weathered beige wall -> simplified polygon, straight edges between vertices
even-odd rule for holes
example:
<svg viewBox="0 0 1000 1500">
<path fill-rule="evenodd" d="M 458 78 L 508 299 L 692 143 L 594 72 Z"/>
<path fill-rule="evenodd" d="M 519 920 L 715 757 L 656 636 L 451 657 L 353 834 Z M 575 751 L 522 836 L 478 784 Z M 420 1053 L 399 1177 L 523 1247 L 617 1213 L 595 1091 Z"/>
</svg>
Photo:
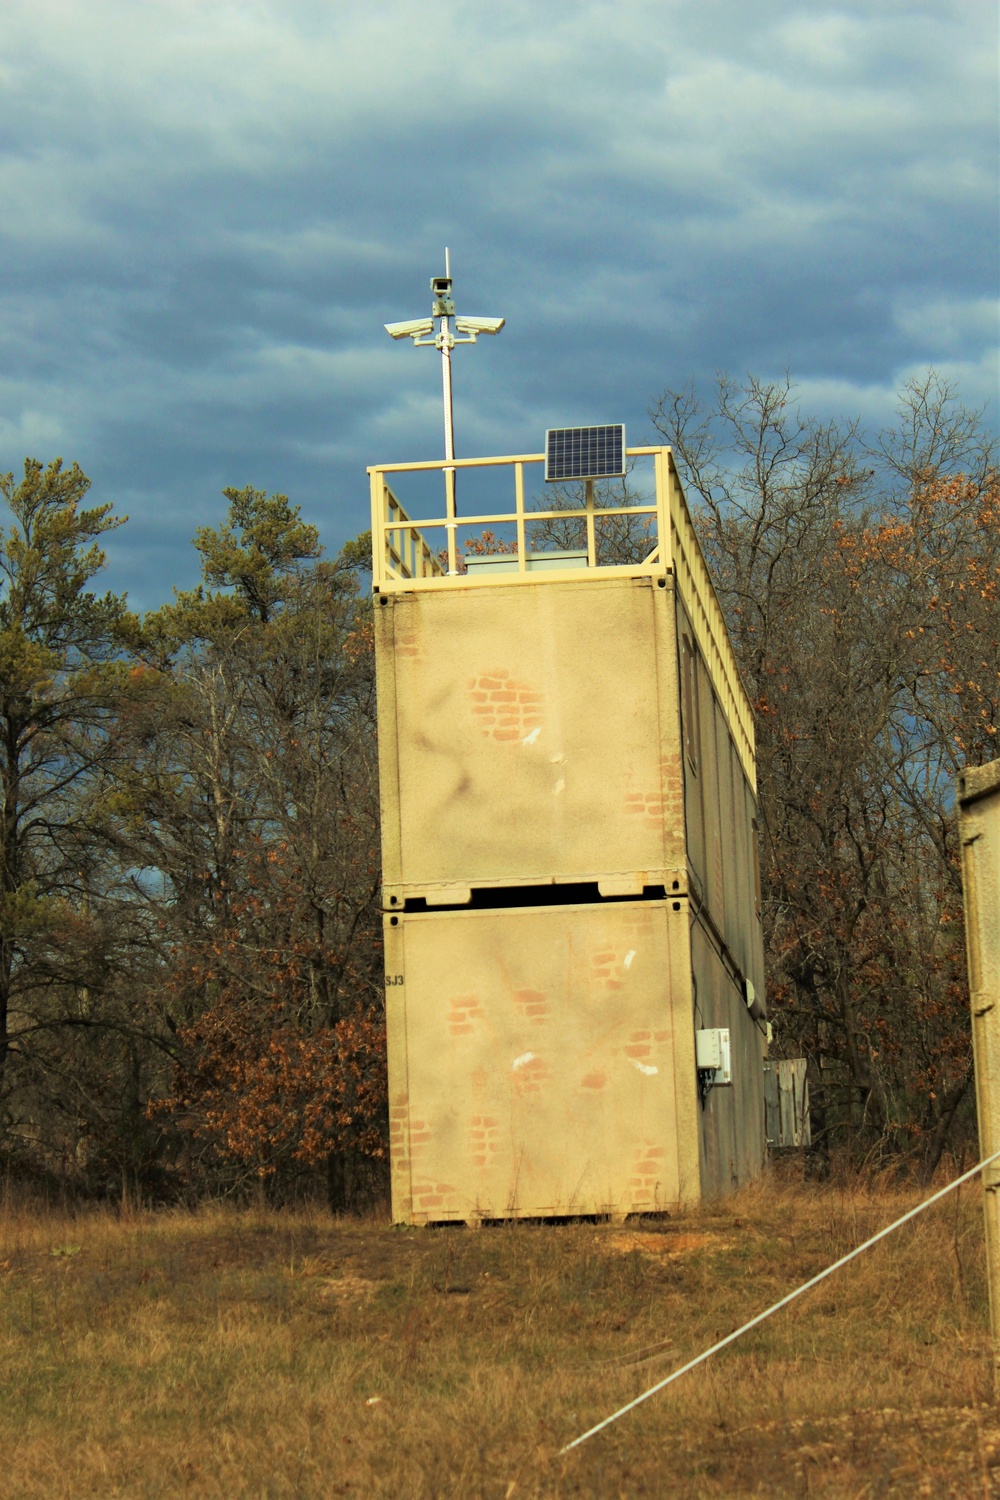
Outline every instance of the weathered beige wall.
<svg viewBox="0 0 1000 1500">
<path fill-rule="evenodd" d="M 393 1218 L 408 1222 L 489 1217 L 656 1211 L 699 1197 L 699 1124 L 692 1015 L 688 903 L 669 900 L 388 916 L 385 928 L 389 1038 Z"/>
<path fill-rule="evenodd" d="M 717 1198 L 757 1176 L 762 1169 L 765 1151 L 765 1129 L 763 1080 L 764 1038 L 747 1009 L 742 989 L 715 936 L 704 921 L 694 919 L 691 934 L 692 967 L 695 990 L 695 1025 L 708 1028 L 725 1027 L 730 1033 L 733 1084 L 711 1089 L 703 1109 L 699 1104 L 698 1126 L 701 1191 L 705 1198 Z"/>
<path fill-rule="evenodd" d="M 1000 759 L 984 766 L 967 768 L 958 778 L 958 817 L 962 862 L 964 904 L 980 1156 L 984 1160 L 1000 1149 Z M 987 1272 L 993 1339 L 995 1380 L 1000 1391 L 1000 1162 L 992 1162 L 982 1171 L 987 1257 Z"/>
<path fill-rule="evenodd" d="M 387 905 L 401 905 L 406 896 L 461 900 L 469 887 L 597 880 L 623 894 L 685 878 L 682 788 L 678 749 L 677 662 L 670 581 L 616 576 L 563 584 L 541 574 L 539 584 L 381 596 L 375 608 L 383 826 L 383 885 Z"/>
<path fill-rule="evenodd" d="M 733 1085 L 713 1088 L 698 1116 L 701 1191 L 707 1199 L 721 1196 L 760 1173 L 766 1151 L 762 1064 L 766 1049 L 763 1032 L 747 1008 L 747 979 L 762 1010 L 764 1002 L 763 944 L 754 873 L 756 802 L 681 599 L 677 601 L 678 656 L 693 648 L 695 673 L 690 689 L 681 698 L 686 833 L 694 919 L 691 937 L 696 1026 L 730 1030 Z M 684 733 L 688 715 L 694 727 Z"/>
<path fill-rule="evenodd" d="M 695 646 L 697 702 L 687 693 L 681 699 L 686 845 L 692 892 L 702 921 L 714 930 L 716 945 L 723 949 L 731 970 L 750 981 L 762 1008 L 764 1003 L 763 939 L 755 877 L 757 804 L 702 656 Z M 678 652 L 682 656 L 693 636 L 683 604 L 678 599 L 677 618 Z M 683 734 L 683 719 L 690 713 L 694 720 L 694 734 Z M 694 757 L 687 748 L 694 742 Z"/>
</svg>

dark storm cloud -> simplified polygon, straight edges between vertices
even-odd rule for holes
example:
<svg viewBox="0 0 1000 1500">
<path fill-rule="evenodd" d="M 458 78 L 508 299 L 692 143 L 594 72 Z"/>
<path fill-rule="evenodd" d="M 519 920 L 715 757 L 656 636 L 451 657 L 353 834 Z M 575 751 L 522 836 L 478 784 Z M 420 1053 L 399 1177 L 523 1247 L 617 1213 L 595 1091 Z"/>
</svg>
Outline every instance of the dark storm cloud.
<svg viewBox="0 0 1000 1500">
<path fill-rule="evenodd" d="M 2 27 L 0 374 L 0 464 L 16 468 L 26 453 L 74 457 L 133 521 L 113 539 L 112 582 L 151 604 L 193 576 L 192 529 L 221 515 L 220 486 L 249 483 L 288 491 L 333 546 L 366 524 L 365 462 L 436 456 L 440 446 L 439 376 L 434 352 L 389 344 L 381 322 L 428 312 L 427 280 L 451 244 L 461 307 L 509 319 L 502 338 L 456 353 L 457 433 L 465 453 L 535 449 L 548 423 L 626 419 L 633 442 L 648 436 L 647 401 L 666 381 L 709 380 L 715 368 L 798 376 L 804 399 L 821 410 L 885 418 L 898 380 L 932 362 L 975 404 L 994 395 L 996 359 L 996 23 L 989 7 L 960 3 L 703 3 L 369 4 L 363 11 L 306 3 L 95 0 L 22 0 L 6 7 Z"/>
</svg>

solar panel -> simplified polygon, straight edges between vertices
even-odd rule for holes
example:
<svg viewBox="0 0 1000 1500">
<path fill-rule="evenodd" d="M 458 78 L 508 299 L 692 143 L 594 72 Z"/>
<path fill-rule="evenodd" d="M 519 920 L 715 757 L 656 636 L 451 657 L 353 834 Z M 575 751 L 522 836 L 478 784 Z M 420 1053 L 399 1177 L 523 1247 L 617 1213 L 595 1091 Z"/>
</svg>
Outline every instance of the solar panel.
<svg viewBox="0 0 1000 1500">
<path fill-rule="evenodd" d="M 624 475 L 625 471 L 625 432 L 623 424 L 547 430 L 545 478 L 548 482 Z"/>
</svg>

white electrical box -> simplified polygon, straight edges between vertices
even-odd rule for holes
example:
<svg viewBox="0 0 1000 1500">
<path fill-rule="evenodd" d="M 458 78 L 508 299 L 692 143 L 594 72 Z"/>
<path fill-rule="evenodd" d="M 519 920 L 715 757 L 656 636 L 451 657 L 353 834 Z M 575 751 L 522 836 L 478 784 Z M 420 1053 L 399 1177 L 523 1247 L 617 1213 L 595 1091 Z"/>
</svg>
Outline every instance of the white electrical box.
<svg viewBox="0 0 1000 1500">
<path fill-rule="evenodd" d="M 715 1074 L 711 1082 L 715 1086 L 732 1084 L 730 1033 L 729 1028 L 712 1028 L 696 1030 L 696 1065 L 699 1071 L 711 1071 Z"/>
</svg>

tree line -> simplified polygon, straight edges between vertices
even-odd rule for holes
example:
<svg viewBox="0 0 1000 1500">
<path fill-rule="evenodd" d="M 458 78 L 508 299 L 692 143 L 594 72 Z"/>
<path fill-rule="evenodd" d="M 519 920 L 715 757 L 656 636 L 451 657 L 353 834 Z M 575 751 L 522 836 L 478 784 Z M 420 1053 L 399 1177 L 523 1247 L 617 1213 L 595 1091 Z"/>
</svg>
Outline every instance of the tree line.
<svg viewBox="0 0 1000 1500">
<path fill-rule="evenodd" d="M 89 483 L 77 466 L 26 460 L 23 476 L 0 479 L 8 519 L 0 534 L 0 1153 L 8 1176 L 78 1193 L 174 1200 L 221 1192 L 316 1193 L 338 1210 L 385 1190 L 386 1122 L 374 675 L 365 537 L 330 558 L 285 495 L 228 488 L 226 521 L 195 533 L 203 582 L 140 618 L 118 596 L 97 591 L 104 535 L 121 523 L 107 504 L 87 508 Z M 816 1158 L 898 1159 L 930 1174 L 945 1148 L 962 1149 L 972 1135 L 971 1057 L 953 789 L 956 770 L 1000 755 L 1000 498 L 993 445 L 984 421 L 933 375 L 904 387 L 895 421 L 877 435 L 803 415 L 790 382 L 722 381 L 705 405 L 689 390 L 665 391 L 650 411 L 656 429 L 673 445 L 757 717 L 764 937 L 776 1050 L 809 1058 Z M 647 542 L 640 519 L 599 537 L 602 561 L 627 560 Z M 534 545 L 567 545 L 567 523 L 554 522 Z"/>
<path fill-rule="evenodd" d="M 229 489 L 227 522 L 195 534 L 204 582 L 140 619 L 117 597 L 91 588 L 104 562 L 100 539 L 117 523 L 108 504 L 86 509 L 88 480 L 58 462 L 27 461 L 22 479 L 1 482 L 11 521 L 0 540 L 0 1134 L 8 1171 L 93 1193 L 169 1197 L 246 1188 L 261 1179 L 281 1194 L 324 1174 L 332 1206 L 343 1208 L 383 1156 L 385 1103 L 373 662 L 369 607 L 357 580 L 362 551 L 348 546 L 331 562 L 286 496 Z"/>
<path fill-rule="evenodd" d="M 994 441 L 979 412 L 966 410 L 948 384 L 932 374 L 903 386 L 893 422 L 875 434 L 802 415 L 789 383 L 720 380 L 710 409 L 689 390 L 666 391 L 651 413 L 658 429 L 675 447 L 756 716 L 762 839 L 763 919 L 769 997 L 779 1052 L 808 1058 L 814 1135 L 822 1162 L 836 1149 L 870 1162 L 902 1157 L 928 1177 L 948 1144 L 961 1150 L 975 1139 L 971 1044 L 954 787 L 959 768 L 1000 757 L 1000 501 Z"/>
</svg>

